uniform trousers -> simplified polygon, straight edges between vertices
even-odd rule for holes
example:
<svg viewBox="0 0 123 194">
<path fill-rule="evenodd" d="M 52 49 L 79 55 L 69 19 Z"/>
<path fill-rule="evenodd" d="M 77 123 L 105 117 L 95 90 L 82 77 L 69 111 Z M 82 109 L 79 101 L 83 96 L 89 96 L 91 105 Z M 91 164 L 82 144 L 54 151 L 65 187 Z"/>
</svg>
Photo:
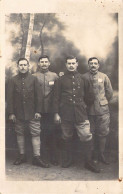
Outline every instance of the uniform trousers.
<svg viewBox="0 0 123 194">
<path fill-rule="evenodd" d="M 41 133 L 40 121 L 38 120 L 33 119 L 31 120 L 16 120 L 15 126 L 15 130 L 17 135 L 17 141 L 20 153 L 21 154 L 25 154 L 25 130 L 30 130 L 30 132 L 32 139 L 33 155 L 36 156 L 40 156 L 40 131 Z"/>
<path fill-rule="evenodd" d="M 69 140 L 71 140 L 73 136 L 75 128 L 77 133 L 77 134 L 81 142 L 83 142 L 90 141 L 92 138 L 92 134 L 90 130 L 90 125 L 89 120 L 86 120 L 83 122 L 78 123 L 73 121 L 74 122 L 70 121 L 62 120 L 61 123 L 62 139 L 66 141 Z"/>
<path fill-rule="evenodd" d="M 57 133 L 58 135 L 56 127 L 54 123 L 54 115 L 49 113 L 43 113 L 41 119 L 41 154 L 44 160 L 55 160 L 57 157 L 57 151 L 58 153 L 57 146 Z"/>
</svg>

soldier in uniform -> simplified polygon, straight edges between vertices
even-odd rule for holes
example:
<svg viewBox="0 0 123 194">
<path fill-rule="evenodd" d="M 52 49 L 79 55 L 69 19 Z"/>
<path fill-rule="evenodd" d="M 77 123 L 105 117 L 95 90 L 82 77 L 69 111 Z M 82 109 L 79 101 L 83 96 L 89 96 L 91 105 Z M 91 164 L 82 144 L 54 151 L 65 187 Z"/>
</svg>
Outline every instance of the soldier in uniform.
<svg viewBox="0 0 123 194">
<path fill-rule="evenodd" d="M 9 120 L 15 123 L 15 129 L 17 136 L 17 140 L 19 151 L 19 157 L 15 160 L 14 165 L 19 165 L 25 162 L 26 162 L 25 145 L 25 130 L 30 129 L 33 151 L 33 165 L 35 165 L 43 167 L 47 167 L 47 165 L 41 160 L 40 155 L 40 121 L 42 105 L 42 94 L 41 87 L 38 82 L 37 78 L 30 74 L 29 71 L 29 63 L 27 59 L 25 58 L 20 58 L 18 61 L 18 65 L 17 65 L 19 73 L 15 76 L 11 78 L 12 79 L 8 82 L 7 93 L 7 109 L 9 116 Z"/>
<path fill-rule="evenodd" d="M 88 62 L 89 68 L 89 72 L 88 72 L 83 75 L 84 82 L 86 83 L 85 85 L 85 89 L 86 93 L 85 98 L 88 99 L 87 108 L 87 110 L 90 122 L 91 129 L 92 135 L 93 133 L 94 147 L 94 152 L 93 156 L 95 161 L 101 160 L 103 163 L 108 164 L 110 163 L 105 159 L 105 158 L 104 154 L 106 141 L 106 138 L 109 133 L 110 114 L 109 111 L 108 103 L 111 99 L 113 95 L 113 91 L 112 88 L 111 83 L 107 75 L 103 73 L 98 71 L 98 70 L 100 66 L 99 61 L 96 57 L 91 57 L 93 58 L 89 58 Z M 93 96 L 94 96 L 93 100 L 91 99 L 89 99 L 88 93 L 90 92 L 90 89 L 93 89 Z M 92 102 L 90 104 L 89 100 L 90 101 Z"/>
<path fill-rule="evenodd" d="M 99 170 L 91 160 L 91 154 L 92 138 L 92 134 L 90 131 L 90 124 L 87 116 L 86 109 L 86 105 L 84 101 L 84 82 L 83 82 L 81 74 L 77 72 L 78 62 L 76 58 L 77 57 L 71 56 L 66 59 L 66 66 L 67 70 L 63 76 L 62 76 L 57 80 L 55 84 L 54 95 L 54 113 L 55 113 L 54 117 L 55 123 L 59 124 L 60 123 L 61 124 L 62 138 L 63 151 L 62 152 L 62 167 L 66 168 L 70 166 L 72 161 L 71 154 L 71 147 L 74 130 L 75 129 L 80 140 L 81 144 L 81 150 L 84 151 L 85 149 L 85 168 L 86 168 L 94 172 L 99 172 Z"/>
<path fill-rule="evenodd" d="M 58 164 L 57 157 L 56 136 L 56 131 L 54 123 L 52 107 L 53 95 L 53 91 L 55 79 L 56 81 L 58 77 L 56 73 L 49 71 L 50 61 L 48 56 L 44 55 L 39 58 L 38 66 L 38 70 L 34 75 L 38 78 L 39 82 L 42 86 L 43 94 L 43 104 L 42 113 L 41 124 L 42 128 L 41 137 L 42 141 L 41 142 L 41 154 L 47 164 L 50 162 L 54 165 L 56 165 Z"/>
</svg>

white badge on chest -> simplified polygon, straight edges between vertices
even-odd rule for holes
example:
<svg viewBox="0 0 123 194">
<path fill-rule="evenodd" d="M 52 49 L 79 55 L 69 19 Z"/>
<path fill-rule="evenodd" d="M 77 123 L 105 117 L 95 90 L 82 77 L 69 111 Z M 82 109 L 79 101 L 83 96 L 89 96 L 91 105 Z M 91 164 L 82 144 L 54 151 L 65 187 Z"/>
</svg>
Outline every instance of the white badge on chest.
<svg viewBox="0 0 123 194">
<path fill-rule="evenodd" d="M 54 85 L 54 81 L 49 81 L 49 86 L 50 86 Z"/>
<path fill-rule="evenodd" d="M 104 81 L 100 78 L 98 78 L 98 82 L 100 82 L 100 83 Z"/>
</svg>

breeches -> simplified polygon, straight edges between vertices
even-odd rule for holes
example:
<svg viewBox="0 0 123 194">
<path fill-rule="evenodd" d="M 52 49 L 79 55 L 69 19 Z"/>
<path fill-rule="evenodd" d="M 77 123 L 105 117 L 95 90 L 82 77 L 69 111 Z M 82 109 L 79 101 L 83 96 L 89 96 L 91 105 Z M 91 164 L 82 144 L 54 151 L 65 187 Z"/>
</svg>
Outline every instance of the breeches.
<svg viewBox="0 0 123 194">
<path fill-rule="evenodd" d="M 92 134 L 94 134 L 101 137 L 102 136 L 107 136 L 109 133 L 110 115 L 111 114 L 107 113 L 103 115 L 89 115 L 89 118 L 91 130 Z"/>
<path fill-rule="evenodd" d="M 88 141 L 92 139 L 92 133 L 90 131 L 90 125 L 89 120 L 85 120 L 84 122 L 78 123 L 73 122 L 64 120 L 62 120 L 61 125 L 62 135 L 62 139 L 65 140 L 71 140 L 73 136 L 74 132 L 75 129 L 76 131 L 78 136 L 80 140 L 80 141 L 84 142 Z"/>
<path fill-rule="evenodd" d="M 41 129 L 40 126 L 40 121 L 32 119 L 32 120 L 27 121 L 23 120 L 17 120 L 15 124 L 15 130 L 17 134 L 17 135 L 24 136 L 24 131 L 28 129 L 29 129 L 32 137 L 40 136 Z"/>
</svg>

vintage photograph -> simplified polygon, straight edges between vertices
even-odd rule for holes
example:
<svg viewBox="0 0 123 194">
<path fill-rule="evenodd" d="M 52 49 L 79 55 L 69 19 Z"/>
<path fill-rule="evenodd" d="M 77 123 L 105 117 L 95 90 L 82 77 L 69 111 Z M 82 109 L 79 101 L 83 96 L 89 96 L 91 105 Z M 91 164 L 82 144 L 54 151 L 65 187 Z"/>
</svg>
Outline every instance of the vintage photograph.
<svg viewBox="0 0 123 194">
<path fill-rule="evenodd" d="M 119 149 L 118 145 L 119 135 L 119 115 L 118 117 L 119 81 L 118 75 L 119 65 L 119 53 L 118 46 L 119 42 L 118 31 L 118 13 L 108 13 L 102 12 L 102 15 L 98 12 L 92 14 L 86 12 L 72 13 L 9 13 L 5 15 L 5 36 L 6 40 L 5 47 L 6 62 L 5 69 L 5 97 L 6 111 L 5 118 L 6 122 L 5 137 L 5 159 L 6 181 L 97 181 L 118 180 L 119 170 Z"/>
</svg>

